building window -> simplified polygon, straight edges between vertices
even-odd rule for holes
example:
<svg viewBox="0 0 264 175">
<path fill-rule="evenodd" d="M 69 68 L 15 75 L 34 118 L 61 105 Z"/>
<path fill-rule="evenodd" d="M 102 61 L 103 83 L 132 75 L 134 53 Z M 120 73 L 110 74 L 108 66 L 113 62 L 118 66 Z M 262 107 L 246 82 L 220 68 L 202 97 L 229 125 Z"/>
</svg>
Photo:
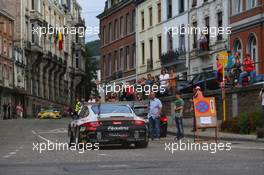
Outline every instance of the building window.
<svg viewBox="0 0 264 175">
<path fill-rule="evenodd" d="M 8 79 L 7 67 L 5 63 L 3 69 L 3 77 L 4 79 Z"/>
<path fill-rule="evenodd" d="M 153 16 L 152 7 L 150 7 L 149 10 L 149 26 L 151 27 L 153 24 Z"/>
<path fill-rule="evenodd" d="M 118 68 L 117 58 L 118 54 L 117 56 L 118 52 L 116 49 L 114 52 L 114 72 L 117 72 Z"/>
<path fill-rule="evenodd" d="M 184 5 L 184 0 L 179 0 L 179 13 L 183 13 L 185 8 Z"/>
<path fill-rule="evenodd" d="M 249 40 L 248 45 L 248 53 L 250 53 L 251 57 L 252 58 L 253 58 L 255 62 L 259 61 L 258 60 L 257 52 L 258 54 L 257 49 L 257 42 L 255 36 L 252 34 Z"/>
<path fill-rule="evenodd" d="M 126 16 L 126 23 L 125 34 L 127 35 L 129 32 L 129 30 L 130 26 L 129 28 L 130 21 L 130 17 L 129 12 Z"/>
<path fill-rule="evenodd" d="M 13 57 L 13 52 L 12 43 L 10 41 L 9 46 L 9 58 L 12 59 Z"/>
<path fill-rule="evenodd" d="M 9 68 L 9 84 L 13 84 L 13 70 L 11 65 Z"/>
<path fill-rule="evenodd" d="M 141 44 L 142 58 L 142 64 L 145 64 L 145 43 L 143 41 Z"/>
<path fill-rule="evenodd" d="M 158 23 L 162 22 L 161 21 L 161 3 L 159 3 L 157 4 L 158 12 Z"/>
<path fill-rule="evenodd" d="M 236 14 L 242 12 L 242 0 L 232 0 L 232 8 L 233 14 Z"/>
<path fill-rule="evenodd" d="M 106 27 L 104 25 L 103 30 L 103 37 L 102 35 L 103 41 L 103 45 L 107 44 L 106 43 L 106 39 L 107 41 L 106 36 L 107 38 L 106 31 Z"/>
<path fill-rule="evenodd" d="M 144 30 L 145 28 L 145 24 L 144 11 L 142 11 L 141 14 L 141 29 Z"/>
<path fill-rule="evenodd" d="M 183 24 L 181 28 L 180 26 L 181 34 L 179 36 L 179 48 L 181 51 L 185 51 L 185 33 L 184 26 Z"/>
<path fill-rule="evenodd" d="M 12 21 L 9 21 L 9 32 L 10 38 L 12 38 L 13 32 L 12 25 Z"/>
<path fill-rule="evenodd" d="M 35 35 L 33 31 L 34 31 L 34 24 L 32 24 L 32 33 L 31 42 L 34 43 L 35 43 Z"/>
<path fill-rule="evenodd" d="M 132 57 L 131 64 L 130 68 L 132 69 L 135 68 L 136 62 L 136 44 L 133 44 L 132 47 L 132 55 L 131 53 Z"/>
<path fill-rule="evenodd" d="M 192 0 L 192 7 L 195 7 L 197 4 L 197 0 Z"/>
<path fill-rule="evenodd" d="M 109 53 L 108 56 L 108 72 L 107 72 L 109 76 L 112 74 L 112 60 L 111 53 Z"/>
<path fill-rule="evenodd" d="M 167 19 L 173 18 L 172 17 L 172 0 L 167 0 Z"/>
<path fill-rule="evenodd" d="M 172 30 L 168 31 L 167 35 L 168 47 L 167 46 L 168 51 L 172 51 L 173 49 L 173 41 Z"/>
<path fill-rule="evenodd" d="M 131 32 L 135 32 L 136 22 L 136 14 L 135 9 L 132 13 L 132 17 L 131 26 Z"/>
<path fill-rule="evenodd" d="M 247 5 L 248 9 L 250 9 L 258 6 L 258 0 L 247 0 Z"/>
<path fill-rule="evenodd" d="M 6 30 L 7 26 L 6 27 L 7 24 L 5 18 L 3 21 L 4 33 L 8 32 L 7 31 L 7 28 Z"/>
<path fill-rule="evenodd" d="M 106 68 L 107 68 L 106 63 L 106 59 L 104 55 L 103 58 L 103 73 L 105 77 L 107 75 Z"/>
<path fill-rule="evenodd" d="M 197 39 L 197 34 L 196 30 L 193 32 L 193 49 L 196 49 L 197 47 L 197 43 L 198 37 Z M 198 29 L 197 28 L 197 22 L 193 22 L 193 25 L 192 25 L 194 29 Z"/>
<path fill-rule="evenodd" d="M 235 52 L 232 54 L 239 53 L 241 61 L 242 61 L 243 56 L 242 51 L 242 45 L 239 39 L 236 39 L 234 43 L 234 48 L 233 52 Z"/>
<path fill-rule="evenodd" d="M 150 55 L 150 67 L 153 68 L 153 40 L 151 40 L 153 39 L 149 40 L 149 44 L 150 48 L 149 47 L 150 51 L 149 49 Z"/>
<path fill-rule="evenodd" d="M 7 55 L 7 42 L 5 38 L 4 40 L 3 53 L 6 57 Z"/>
<path fill-rule="evenodd" d="M 124 28 L 123 30 L 124 26 L 124 19 L 122 15 L 120 18 L 120 27 L 119 25 L 120 33 L 120 37 L 123 37 L 124 33 Z"/>
<path fill-rule="evenodd" d="M 118 21 L 119 20 L 115 19 L 114 24 L 114 31 L 113 40 L 116 40 L 117 39 L 118 27 Z"/>
<path fill-rule="evenodd" d="M 126 51 L 125 64 L 125 70 L 128 70 L 129 69 L 130 57 L 130 50 L 129 46 L 126 47 Z"/>
<path fill-rule="evenodd" d="M 112 23 L 109 23 L 108 32 L 108 42 L 109 44 L 112 40 Z"/>
<path fill-rule="evenodd" d="M 207 41 L 208 48 L 209 48 L 210 40 L 210 19 L 211 18 L 207 17 L 205 19 L 205 25 L 207 29 L 208 32 L 205 34 Z"/>
<path fill-rule="evenodd" d="M 223 18 L 222 20 L 223 15 L 222 12 L 220 12 L 217 14 L 218 20 L 218 27 L 219 29 L 223 27 Z M 217 39 L 220 40 L 224 39 L 223 38 L 223 33 L 218 33 Z"/>
<path fill-rule="evenodd" d="M 161 59 L 162 51 L 162 37 L 160 36 L 158 36 L 158 47 L 159 59 Z"/>
<path fill-rule="evenodd" d="M 75 55 L 75 59 L 76 63 L 75 61 L 76 65 L 77 70 L 79 67 L 79 54 L 77 52 Z"/>
<path fill-rule="evenodd" d="M 123 70 L 123 68 L 124 62 L 123 64 L 124 56 L 124 50 L 122 47 L 120 50 L 119 63 L 119 70 Z"/>
</svg>

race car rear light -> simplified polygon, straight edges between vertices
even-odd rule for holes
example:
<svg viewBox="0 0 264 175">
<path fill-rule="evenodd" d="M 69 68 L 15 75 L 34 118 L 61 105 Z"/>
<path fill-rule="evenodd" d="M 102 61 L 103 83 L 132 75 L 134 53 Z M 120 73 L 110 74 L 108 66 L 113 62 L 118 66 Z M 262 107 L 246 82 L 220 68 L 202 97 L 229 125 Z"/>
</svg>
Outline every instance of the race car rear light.
<svg viewBox="0 0 264 175">
<path fill-rule="evenodd" d="M 160 122 L 168 122 L 168 118 L 165 116 L 160 118 Z"/>
<path fill-rule="evenodd" d="M 145 122 L 140 120 L 135 120 L 134 123 L 136 126 L 141 126 L 145 125 Z"/>
<path fill-rule="evenodd" d="M 101 124 L 101 122 L 89 122 L 82 125 L 83 126 L 87 127 L 86 128 L 86 130 L 93 131 L 95 131 L 97 127 L 99 127 Z"/>
</svg>

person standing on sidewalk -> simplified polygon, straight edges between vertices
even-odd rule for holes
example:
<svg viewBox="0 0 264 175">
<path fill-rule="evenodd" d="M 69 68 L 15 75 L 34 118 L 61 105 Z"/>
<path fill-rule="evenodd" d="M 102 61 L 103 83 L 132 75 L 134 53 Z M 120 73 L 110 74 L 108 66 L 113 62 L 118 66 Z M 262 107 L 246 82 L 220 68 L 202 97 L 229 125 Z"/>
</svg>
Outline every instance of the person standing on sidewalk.
<svg viewBox="0 0 264 175">
<path fill-rule="evenodd" d="M 176 126 L 177 131 L 175 140 L 179 140 L 183 138 L 184 138 L 183 119 L 182 121 L 184 106 L 184 101 L 181 97 L 181 96 L 180 92 L 176 92 L 176 100 L 174 102 L 174 112 L 175 112 L 174 114 Z"/>
<path fill-rule="evenodd" d="M 152 92 L 149 94 L 150 102 L 149 100 L 148 113 L 148 117 L 150 126 L 150 130 L 151 138 L 153 141 L 155 137 L 156 138 L 160 139 L 160 116 L 162 109 L 162 105 L 161 101 L 157 98 L 156 97 L 154 92 Z"/>
<path fill-rule="evenodd" d="M 6 120 L 7 118 L 7 104 L 5 102 L 3 105 L 3 111 L 4 117 L 3 115 L 3 120 Z"/>
<path fill-rule="evenodd" d="M 262 88 L 259 94 L 259 97 L 262 101 L 261 106 L 262 104 L 262 128 L 264 128 L 264 88 Z"/>
</svg>

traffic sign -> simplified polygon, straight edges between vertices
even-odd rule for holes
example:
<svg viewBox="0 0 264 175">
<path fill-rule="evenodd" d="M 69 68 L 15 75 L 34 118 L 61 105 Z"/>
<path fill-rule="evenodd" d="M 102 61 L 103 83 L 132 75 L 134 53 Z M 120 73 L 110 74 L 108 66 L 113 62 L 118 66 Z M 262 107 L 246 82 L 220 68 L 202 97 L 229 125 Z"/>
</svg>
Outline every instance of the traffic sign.
<svg viewBox="0 0 264 175">
<path fill-rule="evenodd" d="M 221 64 L 224 66 L 228 63 L 228 53 L 226 52 L 220 52 L 218 58 Z"/>
</svg>

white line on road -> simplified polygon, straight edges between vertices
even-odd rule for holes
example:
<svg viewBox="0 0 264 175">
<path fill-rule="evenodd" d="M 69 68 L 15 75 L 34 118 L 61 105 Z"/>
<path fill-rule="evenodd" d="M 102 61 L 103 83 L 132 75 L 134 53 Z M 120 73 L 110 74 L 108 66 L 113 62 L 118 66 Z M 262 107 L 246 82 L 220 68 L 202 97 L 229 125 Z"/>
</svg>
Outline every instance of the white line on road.
<svg viewBox="0 0 264 175">
<path fill-rule="evenodd" d="M 264 150 L 264 148 L 256 147 L 251 147 L 237 146 L 232 146 L 232 150 L 233 148 L 237 149 L 241 149 L 254 150 Z"/>
<path fill-rule="evenodd" d="M 54 143 L 52 141 L 38 134 L 33 130 L 32 129 L 32 133 L 42 139 L 46 141 L 47 142 Z"/>
<path fill-rule="evenodd" d="M 15 153 L 17 152 L 11 152 L 8 154 L 13 155 L 17 154 Z"/>
<path fill-rule="evenodd" d="M 103 156 L 112 157 L 112 155 L 106 154 L 98 154 L 99 156 Z"/>
<path fill-rule="evenodd" d="M 120 164 L 118 165 L 99 165 L 100 168 L 122 168 L 129 167 L 129 165 L 124 164 Z"/>
</svg>

